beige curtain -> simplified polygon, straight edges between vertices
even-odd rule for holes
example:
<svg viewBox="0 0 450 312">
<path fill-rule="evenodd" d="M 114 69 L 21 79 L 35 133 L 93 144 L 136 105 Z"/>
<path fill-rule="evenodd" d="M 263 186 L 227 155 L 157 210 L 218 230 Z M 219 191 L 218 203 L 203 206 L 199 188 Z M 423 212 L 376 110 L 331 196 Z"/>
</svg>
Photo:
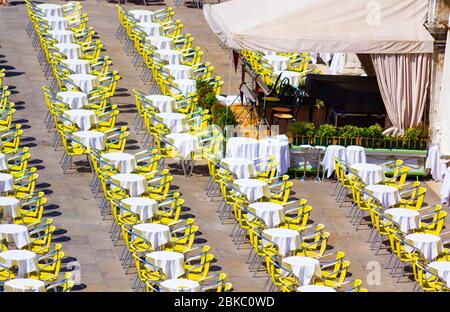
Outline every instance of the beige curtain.
<svg viewBox="0 0 450 312">
<path fill-rule="evenodd" d="M 392 127 L 386 130 L 384 134 L 402 135 L 406 129 L 416 126 L 421 122 L 428 97 L 428 92 L 432 62 L 432 54 L 424 54 L 372 54 L 372 59 L 376 74 L 379 87 Z"/>
</svg>

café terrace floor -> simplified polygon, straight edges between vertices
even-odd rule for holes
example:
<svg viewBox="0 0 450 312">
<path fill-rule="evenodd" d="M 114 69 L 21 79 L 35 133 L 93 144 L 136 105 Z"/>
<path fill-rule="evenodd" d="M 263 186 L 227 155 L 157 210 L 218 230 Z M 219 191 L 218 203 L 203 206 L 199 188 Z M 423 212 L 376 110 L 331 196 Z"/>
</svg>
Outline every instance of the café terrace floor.
<svg viewBox="0 0 450 312">
<path fill-rule="evenodd" d="M 34 159 L 33 165 L 38 167 L 41 182 L 38 187 L 46 192 L 51 204 L 44 217 L 53 217 L 58 228 L 56 242 L 62 242 L 69 261 L 78 261 L 81 268 L 81 285 L 76 288 L 86 291 L 130 291 L 135 276 L 133 269 L 126 275 L 119 260 L 123 242 L 117 246 L 113 245 L 109 236 L 109 229 L 112 221 L 111 217 L 104 219 L 99 214 L 99 199 L 94 199 L 88 186 L 92 175 L 86 166 L 86 159 L 80 159 L 76 170 L 63 174 L 59 162 L 62 150 L 55 151 L 51 144 L 51 136 L 45 128 L 42 121 L 47 111 L 41 86 L 50 84 L 45 79 L 25 29 L 28 19 L 25 2 L 11 0 L 12 7 L 0 7 L 0 67 L 9 71 L 4 84 L 15 87 L 12 99 L 19 108 L 16 114 L 25 129 L 24 146 L 31 146 L 31 153 Z M 346 216 L 348 208 L 339 208 L 330 194 L 335 184 L 328 181 L 320 183 L 314 182 L 311 177 L 306 181 L 294 180 L 295 185 L 292 197 L 308 199 L 313 208 L 311 219 L 316 223 L 323 223 L 331 234 L 328 253 L 343 250 L 351 262 L 350 273 L 355 278 L 361 278 L 369 291 L 411 291 L 414 284 L 405 277 L 399 284 L 384 268 L 389 257 L 385 250 L 376 256 L 366 241 L 370 229 L 364 225 L 358 232 Z M 215 212 L 219 201 L 213 202 L 205 195 L 204 188 L 207 180 L 206 167 L 200 165 L 195 169 L 193 177 L 185 178 L 175 166 L 170 166 L 175 179 L 174 184 L 185 200 L 184 214 L 195 216 L 201 232 L 197 241 L 209 244 L 217 259 L 210 273 L 221 269 L 227 273 L 236 291 L 262 291 L 267 277 L 261 272 L 256 278 L 248 270 L 246 262 L 250 245 L 242 245 L 240 250 L 236 248 L 229 235 L 233 226 L 231 221 L 221 225 Z M 106 48 L 104 54 L 110 56 L 114 63 L 113 68 L 119 72 L 123 79 L 119 81 L 119 88 L 113 100 L 120 107 L 119 124 L 131 126 L 135 113 L 132 88 L 148 92 L 150 85 L 144 85 L 139 79 L 138 73 L 131 64 L 131 58 L 123 52 L 122 45 L 114 35 L 118 25 L 115 3 L 104 1 L 89 0 L 81 2 L 90 19 L 89 23 L 94 27 Z M 204 60 L 211 61 L 217 74 L 223 77 L 225 84 L 221 93 L 235 94 L 239 84 L 240 72 L 235 73 L 230 66 L 230 51 L 221 47 L 218 40 L 206 24 L 201 10 L 182 6 L 175 9 L 176 17 L 182 20 L 185 26 L 184 31 L 192 33 L 195 38 L 195 45 L 201 46 L 205 53 Z M 427 204 L 439 203 L 438 195 L 439 185 L 428 181 Z M 141 148 L 141 137 L 132 130 L 127 145 L 127 151 L 134 152 Z M 127 3 L 128 8 L 144 8 L 142 4 Z M 159 9 L 161 5 L 149 5 L 146 9 L 153 10 Z M 167 5 L 173 5 L 172 1 L 166 0 Z"/>
</svg>

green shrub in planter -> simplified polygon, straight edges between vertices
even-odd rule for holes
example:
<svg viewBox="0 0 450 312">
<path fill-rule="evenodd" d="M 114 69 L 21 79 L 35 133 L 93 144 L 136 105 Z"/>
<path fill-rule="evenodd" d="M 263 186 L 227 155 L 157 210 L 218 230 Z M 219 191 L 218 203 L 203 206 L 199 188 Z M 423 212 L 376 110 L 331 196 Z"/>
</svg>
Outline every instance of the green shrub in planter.
<svg viewBox="0 0 450 312">
<path fill-rule="evenodd" d="M 340 127 L 338 132 L 338 136 L 347 139 L 355 139 L 361 137 L 363 132 L 363 129 L 359 127 L 351 125 L 347 125 L 343 127 Z"/>
<path fill-rule="evenodd" d="M 316 134 L 316 136 L 324 138 L 331 138 L 337 136 L 337 128 L 334 126 L 330 124 L 322 124 L 324 125 L 320 125 Z"/>
<path fill-rule="evenodd" d="M 214 123 L 224 129 L 226 125 L 234 125 L 236 124 L 236 120 L 233 112 L 226 106 L 218 102 L 211 108 L 212 118 Z"/>
<path fill-rule="evenodd" d="M 309 122 L 292 122 L 290 125 L 289 130 L 289 134 L 293 137 L 294 141 L 293 141 L 295 145 L 309 144 L 309 140 L 315 133 L 315 126 L 313 123 Z"/>
</svg>

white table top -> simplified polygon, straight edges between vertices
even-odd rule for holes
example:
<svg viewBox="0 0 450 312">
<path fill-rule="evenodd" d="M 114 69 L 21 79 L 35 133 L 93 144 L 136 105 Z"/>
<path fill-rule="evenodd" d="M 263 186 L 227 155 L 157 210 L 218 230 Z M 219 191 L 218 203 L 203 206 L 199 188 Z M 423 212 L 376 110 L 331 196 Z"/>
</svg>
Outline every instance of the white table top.
<svg viewBox="0 0 450 312">
<path fill-rule="evenodd" d="M 158 203 L 157 201 L 151 198 L 145 197 L 130 197 L 123 199 L 121 202 L 124 204 L 131 206 L 138 206 L 136 205 L 143 206 L 149 206 L 154 205 Z"/>
<path fill-rule="evenodd" d="M 147 254 L 146 257 L 151 258 L 155 260 L 180 260 L 180 259 L 184 260 L 184 256 L 182 253 L 170 251 L 156 251 Z"/>
<path fill-rule="evenodd" d="M 284 221 L 284 213 L 283 206 L 279 204 L 267 202 L 255 202 L 257 203 L 252 203 L 248 206 L 253 213 L 257 216 L 261 218 L 270 229 L 276 227 Z"/>
<path fill-rule="evenodd" d="M 160 283 L 163 293 L 166 290 L 173 292 L 179 292 L 183 291 L 196 292 L 200 291 L 200 284 L 196 281 L 185 279 L 169 279 Z"/>
<path fill-rule="evenodd" d="M 5 285 L 5 291 L 8 292 L 14 292 L 19 291 L 23 292 L 30 291 L 35 291 L 44 292 L 45 290 L 45 282 L 40 280 L 29 278 L 17 278 L 15 279 L 9 280 L 5 282 L 4 287 Z"/>
<path fill-rule="evenodd" d="M 28 232 L 28 228 L 26 226 L 18 224 L 0 224 L 0 233 L 7 234 L 12 234 L 17 233 Z"/>
<path fill-rule="evenodd" d="M 20 202 L 17 198 L 9 196 L 5 197 L 6 196 L 1 196 L 0 199 L 0 206 L 5 206 L 18 205 Z"/>
<path fill-rule="evenodd" d="M 336 292 L 336 290 L 334 288 L 326 286 L 320 285 L 304 285 L 306 286 L 301 286 L 297 288 L 297 291 L 302 292 Z"/>
<path fill-rule="evenodd" d="M 170 228 L 167 226 L 162 224 L 150 223 L 141 223 L 143 224 L 138 224 L 133 226 L 133 229 L 143 232 L 163 232 L 170 231 Z"/>
</svg>

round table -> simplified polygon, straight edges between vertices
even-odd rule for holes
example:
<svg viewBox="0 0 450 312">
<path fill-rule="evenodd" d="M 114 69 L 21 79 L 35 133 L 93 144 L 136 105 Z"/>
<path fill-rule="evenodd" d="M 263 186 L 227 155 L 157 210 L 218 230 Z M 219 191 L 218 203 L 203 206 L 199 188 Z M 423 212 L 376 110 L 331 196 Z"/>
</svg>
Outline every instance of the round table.
<svg viewBox="0 0 450 312">
<path fill-rule="evenodd" d="M 336 292 L 336 290 L 334 288 L 326 286 L 320 285 L 304 285 L 306 286 L 301 286 L 297 288 L 297 291 L 300 292 Z"/>
<path fill-rule="evenodd" d="M 17 198 L 13 197 L 0 197 L 0 208 L 3 212 L 3 219 L 14 219 L 20 216 L 20 204 L 19 206 L 20 201 Z"/>
<path fill-rule="evenodd" d="M 106 145 L 106 138 L 105 133 L 96 131 L 78 131 L 73 133 L 74 138 L 87 148 L 92 148 L 98 150 L 104 150 Z"/>
<path fill-rule="evenodd" d="M 91 70 L 91 65 L 89 61 L 88 60 L 78 59 L 74 58 L 76 59 L 70 59 L 62 60 L 62 63 L 69 69 L 76 74 L 90 74 Z"/>
<path fill-rule="evenodd" d="M 187 125 L 187 121 L 186 116 L 185 114 L 177 113 L 159 113 L 155 115 L 157 118 L 161 119 L 162 123 L 166 125 L 171 133 L 179 133 L 184 132 L 188 130 Z"/>
<path fill-rule="evenodd" d="M 289 58 L 284 56 L 274 55 L 267 55 L 262 58 L 269 64 L 270 64 L 275 72 L 278 72 L 287 70 L 289 66 Z"/>
<path fill-rule="evenodd" d="M 18 270 L 18 277 L 26 277 L 28 274 L 37 270 L 37 258 L 36 253 L 26 250 L 8 250 L 0 253 L 0 263 L 9 268 L 13 266 L 17 266 Z"/>
<path fill-rule="evenodd" d="M 57 93 L 57 98 L 64 103 L 68 105 L 70 109 L 78 109 L 83 107 L 84 106 L 88 105 L 88 101 L 87 94 L 83 92 L 63 91 L 65 92 L 61 92 Z"/>
<path fill-rule="evenodd" d="M 12 175 L 4 173 L 0 173 L 0 192 L 7 192 L 13 190 L 14 183 L 14 179 Z"/>
<path fill-rule="evenodd" d="M 258 140 L 252 138 L 238 137 L 233 137 L 228 140 L 226 147 L 226 156 L 227 158 L 231 157 L 244 158 L 248 159 L 253 160 L 257 158 L 259 154 L 259 144 Z"/>
<path fill-rule="evenodd" d="M 155 55 L 156 55 L 162 60 L 163 60 L 167 61 L 169 65 L 178 64 L 182 62 L 182 52 L 177 50 L 167 49 L 159 49 L 155 51 Z"/>
<path fill-rule="evenodd" d="M 9 170 L 7 163 L 6 156 L 5 154 L 1 153 L 0 154 L 0 170 Z"/>
<path fill-rule="evenodd" d="M 267 138 L 259 141 L 259 156 L 274 155 L 277 162 L 278 160 L 277 170 L 278 175 L 285 174 L 290 166 L 290 153 L 289 142 L 285 142 L 271 138 Z M 257 171 L 263 171 L 266 169 L 259 166 Z"/>
<path fill-rule="evenodd" d="M 261 180 L 253 179 L 236 179 L 234 182 L 235 187 L 242 193 L 245 194 L 249 202 L 254 202 L 264 197 L 270 198 L 270 194 L 267 182 Z"/>
<path fill-rule="evenodd" d="M 421 218 L 419 212 L 411 209 L 401 208 L 394 208 L 390 209 L 386 209 L 384 213 L 400 226 L 400 230 L 404 233 L 408 233 L 410 230 L 415 229 L 420 227 Z"/>
<path fill-rule="evenodd" d="M 263 220 L 268 228 L 273 228 L 284 222 L 284 218 L 285 216 L 283 206 L 279 204 L 267 202 L 256 202 L 258 203 L 253 203 L 248 206 L 250 211 Z M 249 214 L 249 220 L 251 217 Z"/>
<path fill-rule="evenodd" d="M 143 10 L 135 9 L 137 10 L 132 10 L 128 11 L 134 18 L 141 22 L 152 22 L 153 18 L 152 17 L 154 13 L 154 12 L 147 10 Z"/>
<path fill-rule="evenodd" d="M 186 97 L 188 97 L 190 93 L 195 93 L 196 91 L 196 80 L 190 79 L 176 79 L 172 81 L 174 85 L 177 89 L 173 89 L 174 92 L 183 94 Z"/>
<path fill-rule="evenodd" d="M 67 77 L 71 80 L 72 80 L 73 84 L 80 88 L 82 92 L 88 93 L 92 90 L 98 87 L 99 85 L 98 77 L 94 75 L 86 74 L 72 74 Z"/>
<path fill-rule="evenodd" d="M 440 237 L 432 234 L 416 233 L 405 235 L 405 239 L 410 241 L 414 247 L 421 251 L 425 259 L 430 261 L 434 260 L 443 249 L 442 241 Z M 405 251 L 410 252 L 414 251 L 409 245 L 405 246 Z"/>
<path fill-rule="evenodd" d="M 274 74 L 277 79 L 279 75 L 281 75 L 280 80 L 281 81 L 287 78 L 291 86 L 298 87 L 300 83 L 300 76 L 301 76 L 300 72 L 292 71 L 278 71 L 274 72 Z"/>
<path fill-rule="evenodd" d="M 139 224 L 133 226 L 133 231 L 136 231 L 136 235 L 137 234 L 144 238 L 150 243 L 154 250 L 165 244 L 171 240 L 171 235 L 169 227 L 165 225 L 152 223 L 143 223 Z"/>
<path fill-rule="evenodd" d="M 45 292 L 46 290 L 45 286 L 45 282 L 40 280 L 29 278 L 17 278 L 15 279 L 9 280 L 4 283 L 4 288 L 5 292 Z"/>
<path fill-rule="evenodd" d="M 170 74 L 175 80 L 184 79 L 188 79 L 192 78 L 192 68 L 191 66 L 176 64 L 172 64 L 174 65 L 165 65 L 163 68 L 170 73 Z"/>
<path fill-rule="evenodd" d="M 160 283 L 160 291 L 163 292 L 199 292 L 201 288 L 199 283 L 196 281 L 191 280 L 187 279 L 170 279 L 164 281 Z"/>
<path fill-rule="evenodd" d="M 147 35 L 148 36 L 152 36 L 161 35 L 163 34 L 162 27 L 160 24 L 151 22 L 141 22 L 137 23 L 137 26 L 144 31 Z"/>
<path fill-rule="evenodd" d="M 126 153 L 120 152 L 110 152 L 112 153 L 108 153 L 102 154 L 102 158 L 110 165 L 119 170 L 120 173 L 131 173 L 136 167 L 136 159 L 134 155 Z"/>
<path fill-rule="evenodd" d="M 366 155 L 364 147 L 360 146 L 348 146 L 346 149 L 346 159 L 347 163 L 351 165 L 356 164 L 366 163 Z"/>
<path fill-rule="evenodd" d="M 130 197 L 122 200 L 121 203 L 127 208 L 134 213 L 138 214 L 141 222 L 145 223 L 146 222 L 155 215 L 157 214 L 158 208 L 158 202 L 153 199 L 145 197 Z"/>
<path fill-rule="evenodd" d="M 28 229 L 26 226 L 17 224 L 0 224 L 0 240 L 5 240 L 9 243 L 14 243 L 16 247 L 20 249 L 29 244 L 30 242 L 30 238 Z"/>
<path fill-rule="evenodd" d="M 319 260 L 310 257 L 296 256 L 290 256 L 292 257 L 287 257 L 282 260 L 282 263 L 288 265 L 294 275 L 298 278 L 300 285 L 309 285 L 313 280 L 313 276 L 321 277 L 321 269 Z M 287 272 L 283 273 L 286 274 Z"/>
<path fill-rule="evenodd" d="M 81 49 L 79 44 L 69 43 L 58 43 L 60 44 L 55 44 L 55 48 L 61 53 L 65 55 L 68 59 L 79 59 L 81 56 Z"/>
<path fill-rule="evenodd" d="M 157 49 L 172 49 L 173 47 L 173 39 L 168 37 L 162 36 L 150 36 L 146 37 L 146 39 L 147 43 L 148 42 Z"/>
<path fill-rule="evenodd" d="M 251 160 L 244 158 L 232 157 L 228 157 L 223 159 L 222 158 L 221 162 L 229 171 L 235 174 L 238 179 L 247 179 L 256 176 L 256 172 L 253 159 Z"/>
<path fill-rule="evenodd" d="M 48 3 L 42 3 L 44 4 L 39 4 L 35 6 L 45 15 L 48 16 L 63 16 L 63 14 L 62 5 L 58 4 Z"/>
<path fill-rule="evenodd" d="M 174 279 L 179 277 L 184 274 L 185 270 L 184 269 L 184 255 L 181 253 L 169 251 L 158 251 L 152 252 L 147 254 L 146 256 L 149 262 L 162 269 L 163 272 L 168 279 Z"/>
<path fill-rule="evenodd" d="M 128 190 L 129 195 L 133 197 L 139 196 L 140 194 L 144 193 L 147 189 L 147 181 L 145 177 L 141 175 L 137 174 L 124 174 L 120 173 L 122 174 L 117 174 L 111 177 L 114 181 L 117 181 L 122 188 Z"/>
<path fill-rule="evenodd" d="M 374 164 L 369 164 L 364 163 L 360 164 L 353 164 L 350 168 L 356 171 L 357 173 L 361 178 L 363 182 L 367 185 L 376 184 L 384 180 L 385 178 L 384 172 L 382 167 L 378 165 Z M 350 172 L 349 176 L 351 177 L 352 175 Z"/>
<path fill-rule="evenodd" d="M 47 23 L 51 29 L 56 30 L 65 30 L 69 28 L 67 20 L 63 17 L 59 16 L 48 16 L 43 18 Z"/>
<path fill-rule="evenodd" d="M 182 159 L 192 159 L 192 153 L 197 156 L 200 152 L 200 144 L 199 137 L 193 135 L 188 133 L 173 133 L 165 136 L 172 141 L 174 146 L 177 150 L 179 154 Z"/>
<path fill-rule="evenodd" d="M 82 109 L 75 109 L 71 110 L 68 110 L 64 112 L 64 117 L 68 119 L 79 127 L 79 129 L 83 131 L 91 129 L 92 125 L 96 125 L 98 123 L 98 119 L 94 111 L 90 110 Z M 64 122 L 67 126 L 69 123 L 68 121 L 64 121 Z"/>
<path fill-rule="evenodd" d="M 170 113 L 176 110 L 175 107 L 176 107 L 176 103 L 175 98 L 174 98 L 170 96 L 162 95 L 150 95 L 145 97 L 150 102 L 152 106 L 156 108 L 162 113 Z"/>
<path fill-rule="evenodd" d="M 332 174 L 335 170 L 335 157 L 339 159 L 346 160 L 346 149 L 344 146 L 336 145 L 329 145 L 326 149 L 322 163 L 325 172 L 327 172 L 327 177 L 330 178 Z"/>
<path fill-rule="evenodd" d="M 65 29 L 55 29 L 49 31 L 48 34 L 59 43 L 74 43 L 74 35 L 73 31 Z"/>
<path fill-rule="evenodd" d="M 396 187 L 385 185 L 380 185 L 375 184 L 371 185 L 368 185 L 365 189 L 371 192 L 372 192 L 373 197 L 377 199 L 380 203 L 382 207 L 386 209 L 397 204 L 401 200 L 398 189 Z"/>
<path fill-rule="evenodd" d="M 278 250 L 281 255 L 286 256 L 291 252 L 299 249 L 301 245 L 300 234 L 299 232 L 294 230 L 283 228 L 270 228 L 272 229 L 267 229 L 263 231 L 264 235 L 274 243 L 278 246 Z M 263 242 L 264 244 L 264 239 Z"/>
<path fill-rule="evenodd" d="M 437 275 L 441 278 L 446 282 L 447 287 L 450 287 L 450 261 L 435 261 L 437 262 L 432 262 L 428 264 L 428 268 L 429 267 L 436 270 L 437 271 Z"/>
</svg>

